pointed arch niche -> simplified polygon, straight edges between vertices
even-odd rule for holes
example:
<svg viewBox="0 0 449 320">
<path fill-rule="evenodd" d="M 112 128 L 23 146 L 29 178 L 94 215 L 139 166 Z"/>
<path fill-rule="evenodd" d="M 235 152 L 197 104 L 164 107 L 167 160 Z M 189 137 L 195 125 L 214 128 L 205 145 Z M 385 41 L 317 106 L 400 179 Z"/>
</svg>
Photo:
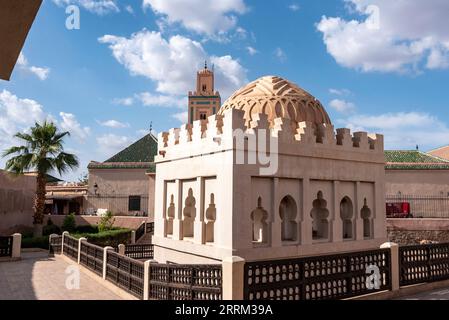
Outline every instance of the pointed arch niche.
<svg viewBox="0 0 449 320">
<path fill-rule="evenodd" d="M 175 211 L 174 196 L 175 195 L 171 194 L 170 199 L 170 203 L 167 209 L 166 216 L 166 234 L 169 235 L 173 235 L 173 221 L 175 217 Z"/>
<path fill-rule="evenodd" d="M 268 243 L 268 222 L 267 224 L 268 212 L 262 207 L 262 198 L 258 197 L 257 203 L 257 207 L 251 212 L 252 228 L 252 239 L 253 243 L 265 244 Z"/>
<path fill-rule="evenodd" d="M 296 220 L 298 213 L 298 209 L 297 205 L 295 201 L 292 197 L 288 195 L 283 198 L 280 203 L 279 210 L 279 214 L 282 222 L 281 225 L 281 241 L 297 241 L 299 237 L 298 236 L 298 225 Z"/>
<path fill-rule="evenodd" d="M 214 193 L 210 193 L 210 202 L 208 208 L 206 209 L 205 216 L 205 241 L 210 243 L 214 242 L 214 228 L 216 217 L 216 213 L 215 198 Z"/>
<path fill-rule="evenodd" d="M 341 200 L 340 205 L 340 216 L 342 220 L 342 234 L 343 240 L 350 240 L 354 239 L 355 232 L 354 223 L 354 213 L 353 204 L 350 198 L 346 196 Z"/>
<path fill-rule="evenodd" d="M 367 200 L 365 197 L 364 201 L 364 205 L 361 210 L 361 217 L 363 220 L 363 234 L 365 239 L 373 238 L 373 231 L 372 218 L 372 214 L 371 210 L 368 206 L 367 204 Z"/>
<path fill-rule="evenodd" d="M 317 192 L 317 198 L 313 202 L 313 207 L 311 211 L 312 225 L 312 230 L 313 240 L 320 241 L 329 240 L 329 220 L 328 222 L 329 215 L 329 211 L 327 208 L 327 201 L 323 197 L 322 191 Z"/>
<path fill-rule="evenodd" d="M 185 201 L 185 205 L 183 211 L 182 228 L 182 232 L 183 238 L 185 237 L 189 237 L 189 238 L 194 236 L 194 223 L 196 212 L 196 201 L 193 195 L 193 191 L 192 188 L 189 188 L 187 197 L 186 197 Z"/>
</svg>

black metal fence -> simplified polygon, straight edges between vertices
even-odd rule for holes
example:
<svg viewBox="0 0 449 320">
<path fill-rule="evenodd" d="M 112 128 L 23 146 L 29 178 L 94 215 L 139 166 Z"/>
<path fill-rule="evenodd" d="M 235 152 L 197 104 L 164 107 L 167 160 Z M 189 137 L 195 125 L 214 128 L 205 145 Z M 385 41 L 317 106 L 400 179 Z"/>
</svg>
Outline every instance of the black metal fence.
<svg viewBox="0 0 449 320">
<path fill-rule="evenodd" d="M 246 263 L 244 270 L 244 299 L 249 300 L 313 300 L 342 299 L 391 289 L 391 254 L 389 249 L 380 249 L 378 250 L 323 256 L 292 259 L 255 262 Z M 370 271 L 375 271 L 379 270 L 378 279 L 378 288 L 366 286 Z"/>
<path fill-rule="evenodd" d="M 400 280 L 400 285 L 403 286 L 427 282 L 434 282 L 449 279 L 449 243 L 443 243 L 439 244 L 419 245 L 399 247 Z"/>
<path fill-rule="evenodd" d="M 146 260 L 153 259 L 154 255 L 154 246 L 151 244 L 135 244 L 131 245 L 126 245 L 125 248 L 125 255 L 128 257 L 139 260 L 146 259 Z"/>
<path fill-rule="evenodd" d="M 76 261 L 78 260 L 78 244 L 79 240 L 75 238 L 65 234 L 63 238 L 64 240 L 63 254 L 71 258 Z"/>
<path fill-rule="evenodd" d="M 101 276 L 103 275 L 103 263 L 104 249 L 96 245 L 88 243 L 87 241 L 82 241 L 80 248 L 80 264 L 83 265 L 97 274 Z"/>
<path fill-rule="evenodd" d="M 8 236 L 6 237 L 0 237 L 0 257 L 11 257 L 12 255 L 13 238 L 12 236 Z"/>
<path fill-rule="evenodd" d="M 222 265 L 186 265 L 164 264 L 151 264 L 149 282 L 150 290 L 149 295 L 150 299 L 167 300 L 222 300 Z"/>
<path fill-rule="evenodd" d="M 144 263 L 119 254 L 112 251 L 108 251 L 107 256 L 106 275 L 106 279 L 140 299 L 143 299 L 144 287 Z"/>
<path fill-rule="evenodd" d="M 62 245 L 62 236 L 58 235 L 59 236 L 54 236 L 50 237 L 49 242 L 49 253 L 53 255 L 54 254 L 59 254 L 61 253 Z"/>
<path fill-rule="evenodd" d="M 386 203 L 409 203 L 410 207 L 410 214 L 415 218 L 449 218 L 449 194 L 445 195 L 386 195 Z"/>
</svg>

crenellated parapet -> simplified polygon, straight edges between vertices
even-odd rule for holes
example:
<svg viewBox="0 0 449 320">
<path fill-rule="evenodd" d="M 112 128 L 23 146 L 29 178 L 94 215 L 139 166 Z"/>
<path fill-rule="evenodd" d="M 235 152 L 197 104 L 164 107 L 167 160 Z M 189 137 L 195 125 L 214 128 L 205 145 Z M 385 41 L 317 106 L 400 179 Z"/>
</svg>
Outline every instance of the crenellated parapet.
<svg viewBox="0 0 449 320">
<path fill-rule="evenodd" d="M 252 114 L 250 122 L 245 121 L 244 112 L 236 109 L 230 109 L 222 115 L 214 115 L 209 117 L 207 121 L 194 121 L 192 125 L 187 124 L 180 127 L 171 129 L 167 132 L 160 133 L 158 137 L 158 155 L 155 162 L 165 161 L 178 158 L 235 149 L 242 145 L 237 139 L 244 139 L 245 148 L 255 149 L 248 144 L 263 138 L 267 144 L 275 142 L 279 153 L 304 155 L 328 150 L 327 154 L 334 152 L 337 158 L 342 154 L 346 153 L 366 155 L 375 155 L 384 156 L 384 146 L 383 135 L 360 132 L 351 133 L 350 129 L 343 128 L 335 130 L 333 125 L 325 123 L 319 125 L 305 121 L 298 123 L 287 118 L 276 118 L 270 123 L 266 114 Z M 266 150 L 273 152 L 268 146 Z"/>
</svg>

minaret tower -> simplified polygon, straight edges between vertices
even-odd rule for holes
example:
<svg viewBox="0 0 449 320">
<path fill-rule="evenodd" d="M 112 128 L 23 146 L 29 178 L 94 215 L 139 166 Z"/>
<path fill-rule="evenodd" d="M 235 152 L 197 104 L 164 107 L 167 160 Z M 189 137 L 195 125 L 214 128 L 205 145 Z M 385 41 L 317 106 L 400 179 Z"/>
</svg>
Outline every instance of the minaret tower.
<svg viewBox="0 0 449 320">
<path fill-rule="evenodd" d="M 221 98 L 219 92 L 214 90 L 214 72 L 208 69 L 206 61 L 204 69 L 197 72 L 197 78 L 196 91 L 192 92 L 189 92 L 188 111 L 188 123 L 191 124 L 197 120 L 207 120 L 208 117 L 217 113 L 221 105 Z"/>
</svg>

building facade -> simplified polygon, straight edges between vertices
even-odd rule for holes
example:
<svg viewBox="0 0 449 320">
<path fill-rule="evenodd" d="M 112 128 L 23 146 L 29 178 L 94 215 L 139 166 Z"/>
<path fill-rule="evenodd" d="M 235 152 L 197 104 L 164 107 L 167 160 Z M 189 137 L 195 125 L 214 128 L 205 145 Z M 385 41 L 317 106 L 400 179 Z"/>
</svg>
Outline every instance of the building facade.
<svg viewBox="0 0 449 320">
<path fill-rule="evenodd" d="M 114 215 L 123 216 L 147 216 L 152 217 L 154 210 L 154 190 L 155 172 L 154 157 L 157 151 L 157 140 L 155 136 L 150 133 L 104 162 L 91 162 L 88 167 L 89 173 L 89 180 L 85 208 L 85 214 L 98 214 L 107 211 L 111 211 Z"/>
<path fill-rule="evenodd" d="M 210 116 L 216 114 L 221 105 L 221 100 L 220 93 L 215 90 L 214 72 L 208 69 L 205 63 L 205 68 L 197 72 L 196 90 L 193 92 L 189 92 L 188 99 L 188 123 L 191 124 L 197 120 L 201 120 L 205 121 Z"/>
<path fill-rule="evenodd" d="M 349 129 L 338 129 L 336 134 L 324 107 L 312 96 L 292 83 L 279 77 L 265 77 L 251 83 L 238 91 L 224 103 L 217 115 L 210 116 L 206 126 L 200 120 L 160 134 L 158 138 L 158 155 L 155 159 L 157 174 L 156 178 L 155 229 L 155 259 L 160 262 L 193 263 L 217 262 L 232 256 L 238 256 L 248 261 L 284 258 L 376 248 L 386 240 L 384 185 L 385 181 L 383 136 L 359 132 L 351 134 Z"/>
</svg>

